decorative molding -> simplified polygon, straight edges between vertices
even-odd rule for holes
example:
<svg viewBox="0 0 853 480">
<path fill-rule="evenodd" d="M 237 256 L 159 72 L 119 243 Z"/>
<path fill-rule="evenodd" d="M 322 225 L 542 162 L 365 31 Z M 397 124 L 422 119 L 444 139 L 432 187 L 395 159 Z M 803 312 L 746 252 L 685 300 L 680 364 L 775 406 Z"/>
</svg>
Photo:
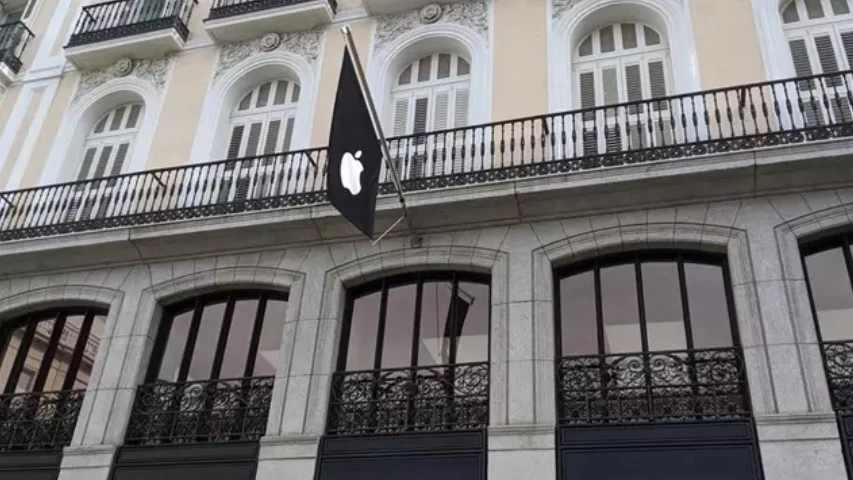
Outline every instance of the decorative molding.
<svg viewBox="0 0 853 480">
<path fill-rule="evenodd" d="M 555 19 L 559 17 L 565 12 L 573 7 L 580 0 L 552 0 L 552 19 Z"/>
<path fill-rule="evenodd" d="M 421 8 L 419 13 L 421 22 L 425 24 L 430 24 L 435 22 L 441 19 L 443 13 L 442 9 L 440 5 L 435 3 L 430 3 Z"/>
<path fill-rule="evenodd" d="M 122 59 L 112 66 L 102 69 L 82 72 L 80 80 L 72 102 L 74 104 L 98 87 L 114 79 L 129 76 L 138 78 L 149 83 L 159 92 L 164 92 L 169 69 L 171 67 L 173 56 L 163 58 L 133 61 L 128 59 Z"/>
<path fill-rule="evenodd" d="M 453 23 L 470 28 L 488 40 L 489 21 L 488 6 L 486 0 L 472 0 L 459 3 L 440 5 L 428 5 L 422 9 L 401 14 L 381 16 L 377 20 L 375 44 L 375 50 L 381 49 L 384 45 L 403 34 L 424 24 L 430 24 Z M 440 12 L 429 16 L 426 20 L 421 12 L 434 7 L 440 8 Z"/>
<path fill-rule="evenodd" d="M 298 55 L 313 63 L 318 58 L 323 31 L 320 27 L 309 31 L 276 34 L 272 33 L 246 42 L 222 45 L 214 76 L 214 82 L 234 66 L 252 56 L 277 50 L 281 50 Z M 278 37 L 277 43 L 274 38 Z"/>
</svg>

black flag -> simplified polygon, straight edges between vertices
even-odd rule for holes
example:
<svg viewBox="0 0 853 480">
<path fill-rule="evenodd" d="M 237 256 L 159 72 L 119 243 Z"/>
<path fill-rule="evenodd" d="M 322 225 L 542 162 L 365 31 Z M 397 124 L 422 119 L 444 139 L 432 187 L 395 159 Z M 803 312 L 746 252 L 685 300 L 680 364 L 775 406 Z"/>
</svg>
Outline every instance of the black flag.
<svg viewBox="0 0 853 480">
<path fill-rule="evenodd" d="M 372 239 L 374 232 L 375 209 L 382 156 L 379 139 L 373 127 L 367 101 L 359 85 L 354 64 L 349 51 L 345 49 L 332 121 L 328 151 L 328 161 L 327 190 L 331 204 L 358 229 Z"/>
</svg>

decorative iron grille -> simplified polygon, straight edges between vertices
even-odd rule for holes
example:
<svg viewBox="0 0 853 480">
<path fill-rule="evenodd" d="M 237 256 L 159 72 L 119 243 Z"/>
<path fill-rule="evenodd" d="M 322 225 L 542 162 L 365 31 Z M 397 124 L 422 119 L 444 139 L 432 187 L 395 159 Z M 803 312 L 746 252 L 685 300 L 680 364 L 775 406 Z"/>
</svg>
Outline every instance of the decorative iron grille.
<svg viewBox="0 0 853 480">
<path fill-rule="evenodd" d="M 14 73 L 18 73 L 21 67 L 21 57 L 28 43 L 34 36 L 33 32 L 22 22 L 18 21 L 0 25 L 0 61 L 6 64 Z"/>
<path fill-rule="evenodd" d="M 853 70 L 691 93 L 595 108 L 562 112 L 389 139 L 389 150 L 400 173 L 404 191 L 420 191 L 601 169 L 609 167 L 853 136 Z M 326 149 L 320 148 L 132 173 L 0 193 L 0 241 L 223 215 L 241 212 L 325 203 Z M 129 34 L 121 22 L 83 14 L 71 42 L 87 42 Z M 380 194 L 392 194 L 395 188 L 385 168 L 380 173 Z M 178 20 L 185 26 L 191 0 L 171 0 L 179 11 Z M 122 0 L 85 8 L 91 9 L 143 0 Z"/>
<path fill-rule="evenodd" d="M 47 450 L 60 449 L 70 444 L 84 396 L 85 390 L 72 390 L 68 391 L 27 393 L 0 395 L 0 451 L 29 450 Z"/>
<path fill-rule="evenodd" d="M 187 27 L 195 0 L 113 0 L 113 1 L 84 6 L 66 48 L 83 45 L 166 29 L 174 28 L 185 41 L 189 32 Z"/>
<path fill-rule="evenodd" d="M 125 440 L 127 444 L 142 445 L 177 444 L 257 440 L 265 433 L 274 380 L 273 376 L 249 378 L 172 383 L 155 383 L 138 386 Z"/>
<path fill-rule="evenodd" d="M 209 19 L 213 19 L 229 17 L 239 15 L 275 8 L 290 6 L 310 2 L 316 0 L 214 0 L 210 10 Z M 326 0 L 333 13 L 336 12 L 337 6 L 336 0 Z"/>
<path fill-rule="evenodd" d="M 829 390 L 833 407 L 837 412 L 845 414 L 853 413 L 853 341 L 830 341 L 821 343 L 824 358 Z"/>
<path fill-rule="evenodd" d="M 749 418 L 750 410 L 742 354 L 738 348 L 694 350 L 608 355 L 575 356 L 562 358 L 557 361 L 558 399 L 559 416 L 562 423 L 571 425 L 588 424 L 662 422 L 740 419 Z"/>
<path fill-rule="evenodd" d="M 449 365 L 334 373 L 327 432 L 336 435 L 371 434 L 423 431 L 467 430 L 485 428 L 489 420 L 489 364 L 485 362 Z"/>
</svg>

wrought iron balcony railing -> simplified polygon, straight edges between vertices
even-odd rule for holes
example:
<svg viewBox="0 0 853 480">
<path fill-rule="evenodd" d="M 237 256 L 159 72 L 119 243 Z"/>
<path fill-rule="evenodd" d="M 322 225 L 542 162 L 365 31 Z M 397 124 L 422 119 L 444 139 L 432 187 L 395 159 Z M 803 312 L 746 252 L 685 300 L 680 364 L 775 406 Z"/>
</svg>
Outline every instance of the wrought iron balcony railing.
<svg viewBox="0 0 853 480">
<path fill-rule="evenodd" d="M 565 357 L 557 360 L 558 414 L 561 423 L 565 425 L 641 423 L 648 422 L 672 422 L 739 419 L 748 418 L 751 411 L 741 350 L 737 348 L 713 349 Z"/>
<path fill-rule="evenodd" d="M 581 110 L 571 111 L 393 138 L 388 144 L 402 178 L 402 187 L 409 192 L 608 168 L 616 166 L 853 136 L 853 71 L 739 86 Z M 325 202 L 326 149 L 314 149 L 155 170 L 0 193 L 0 241 L 220 215 L 253 210 L 265 210 Z M 382 170 L 380 193 L 391 194 L 394 188 L 387 171 Z"/>
<path fill-rule="evenodd" d="M 0 451 L 39 450 L 57 450 L 69 445 L 72 439 L 85 390 L 72 390 L 69 391 L 8 394 L 0 395 Z"/>
<path fill-rule="evenodd" d="M 66 47 L 72 47 L 161 30 L 174 28 L 185 41 L 189 32 L 187 27 L 195 0 L 114 0 L 109 2 L 95 4 L 84 7 Z"/>
<path fill-rule="evenodd" d="M 829 341 L 820 343 L 821 345 L 830 395 L 833 407 L 837 412 L 847 414 L 853 413 L 853 341 Z"/>
<path fill-rule="evenodd" d="M 269 9 L 296 5 L 309 2 L 315 0 L 214 0 L 210 10 L 209 19 L 215 19 L 228 17 L 250 13 Z M 337 4 L 336 0 L 324 0 L 328 2 L 333 12 L 337 11 Z"/>
<path fill-rule="evenodd" d="M 14 73 L 18 73 L 22 65 L 21 58 L 28 43 L 34 36 L 33 32 L 22 22 L 18 21 L 0 25 L 0 61 L 6 64 Z"/>
<path fill-rule="evenodd" d="M 332 381 L 332 395 L 330 400 L 327 433 L 337 435 L 463 430 L 485 428 L 489 421 L 489 364 L 484 362 L 462 364 L 334 373 Z"/>
<path fill-rule="evenodd" d="M 265 433 L 274 381 L 272 376 L 234 379 L 194 381 L 177 383 L 156 383 L 140 385 L 137 390 L 126 436 L 126 443 L 133 445 L 177 444 L 257 440 Z"/>
</svg>

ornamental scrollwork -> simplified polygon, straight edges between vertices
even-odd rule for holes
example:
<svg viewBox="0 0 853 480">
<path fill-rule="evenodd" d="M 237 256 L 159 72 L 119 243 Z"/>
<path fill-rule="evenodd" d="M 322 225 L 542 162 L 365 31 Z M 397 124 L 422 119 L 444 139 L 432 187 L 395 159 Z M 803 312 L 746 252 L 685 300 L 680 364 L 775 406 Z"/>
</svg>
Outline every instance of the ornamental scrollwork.
<svg viewBox="0 0 853 480">
<path fill-rule="evenodd" d="M 174 59 L 170 56 L 162 58 L 142 60 L 121 59 L 115 64 L 102 69 L 83 71 L 76 91 L 71 103 L 75 103 L 92 91 L 102 85 L 114 79 L 122 77 L 135 77 L 150 83 L 159 93 L 164 91 L 169 71 Z"/>
<path fill-rule="evenodd" d="M 311 30 L 298 32 L 291 32 L 276 34 L 269 34 L 249 41 L 222 45 L 214 74 L 214 80 L 218 79 L 224 74 L 239 63 L 252 56 L 274 51 L 286 51 L 300 56 L 310 62 L 314 62 L 318 57 L 323 30 L 319 28 Z"/>
<path fill-rule="evenodd" d="M 27 393 L 0 395 L 0 451 L 17 450 L 59 450 L 70 444 L 83 400 L 85 390 L 71 390 L 73 391 Z"/>
<path fill-rule="evenodd" d="M 449 23 L 461 25 L 469 28 L 486 38 L 488 37 L 489 24 L 488 5 L 485 0 L 474 0 L 457 3 L 439 5 L 435 6 L 441 9 L 441 13 L 430 15 L 429 20 L 436 19 L 428 23 L 437 24 Z M 426 23 L 422 17 L 421 11 L 418 10 L 400 14 L 377 17 L 375 40 L 375 49 L 379 50 L 390 41 L 405 33 Z"/>
</svg>

